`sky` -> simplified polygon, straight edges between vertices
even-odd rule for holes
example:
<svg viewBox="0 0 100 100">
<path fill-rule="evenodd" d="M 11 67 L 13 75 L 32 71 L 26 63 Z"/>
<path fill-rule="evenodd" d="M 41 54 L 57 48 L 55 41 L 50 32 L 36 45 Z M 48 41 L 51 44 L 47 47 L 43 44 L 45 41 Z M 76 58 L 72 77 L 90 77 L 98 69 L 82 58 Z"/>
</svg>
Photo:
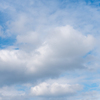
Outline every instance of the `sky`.
<svg viewBox="0 0 100 100">
<path fill-rule="evenodd" d="M 0 100 L 100 100 L 100 42 L 100 0 L 0 0 Z"/>
</svg>

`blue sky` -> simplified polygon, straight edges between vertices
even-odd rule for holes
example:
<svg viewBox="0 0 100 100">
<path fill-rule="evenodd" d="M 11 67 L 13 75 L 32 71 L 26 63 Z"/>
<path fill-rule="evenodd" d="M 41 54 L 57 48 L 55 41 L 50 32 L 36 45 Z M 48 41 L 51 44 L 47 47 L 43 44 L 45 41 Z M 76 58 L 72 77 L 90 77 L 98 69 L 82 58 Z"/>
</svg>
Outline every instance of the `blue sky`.
<svg viewBox="0 0 100 100">
<path fill-rule="evenodd" d="M 99 48 L 100 36 L 100 1 L 98 0 L 37 0 L 6 0 L 1 0 L 0 3 L 0 81 L 0 100 L 99 100 L 100 96 L 100 78 L 99 80 L 100 74 L 100 46 Z"/>
</svg>

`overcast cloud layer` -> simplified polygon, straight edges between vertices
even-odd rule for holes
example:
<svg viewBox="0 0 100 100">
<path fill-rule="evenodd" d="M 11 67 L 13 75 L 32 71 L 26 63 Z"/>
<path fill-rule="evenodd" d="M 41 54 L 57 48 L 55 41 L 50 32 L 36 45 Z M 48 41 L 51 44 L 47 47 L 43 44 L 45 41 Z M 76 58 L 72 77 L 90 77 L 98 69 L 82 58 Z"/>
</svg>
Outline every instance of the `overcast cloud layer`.
<svg viewBox="0 0 100 100">
<path fill-rule="evenodd" d="M 100 74 L 100 49 L 99 45 L 100 39 L 99 41 L 100 35 L 100 2 L 93 0 L 37 0 L 6 0 L 0 0 L 0 100 L 99 100 L 100 96 L 100 78 L 99 80 Z"/>
</svg>

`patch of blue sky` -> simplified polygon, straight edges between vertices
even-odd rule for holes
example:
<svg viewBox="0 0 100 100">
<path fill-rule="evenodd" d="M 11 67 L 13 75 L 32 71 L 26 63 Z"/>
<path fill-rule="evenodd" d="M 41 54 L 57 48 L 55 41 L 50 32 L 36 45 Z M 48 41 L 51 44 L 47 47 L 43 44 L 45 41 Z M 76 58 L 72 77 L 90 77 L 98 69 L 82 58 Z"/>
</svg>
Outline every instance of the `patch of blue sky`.
<svg viewBox="0 0 100 100">
<path fill-rule="evenodd" d="M 4 37 L 6 38 L 0 37 L 0 49 L 4 49 L 8 47 L 9 46 L 15 45 L 14 44 L 16 41 L 16 37 Z"/>
<path fill-rule="evenodd" d="M 96 53 L 96 50 L 99 48 L 95 47 L 93 47 L 95 48 L 91 50 L 85 54 L 82 58 L 86 58 L 86 57 L 90 56 L 90 55 L 95 57 L 99 55 Z"/>
<path fill-rule="evenodd" d="M 17 91 L 22 91 L 26 92 L 30 90 L 31 87 L 29 87 L 21 85 L 16 85 L 15 88 Z"/>
<path fill-rule="evenodd" d="M 92 55 L 93 53 L 92 49 L 91 51 L 90 51 L 83 56 L 83 58 L 85 58 L 89 55 Z"/>
<path fill-rule="evenodd" d="M 95 5 L 100 2 L 100 0 L 85 0 L 86 3 L 96 4 Z"/>
<path fill-rule="evenodd" d="M 95 72 L 89 72 L 91 73 L 86 72 L 84 73 L 83 71 L 83 75 L 78 73 L 72 73 L 68 74 L 67 72 L 63 74 L 59 77 L 66 77 L 68 79 L 73 78 L 71 79 L 76 79 L 76 81 L 78 77 L 80 77 L 80 81 L 77 83 L 83 86 L 83 88 L 79 93 L 87 92 L 92 91 L 100 91 L 99 82 L 93 81 L 94 79 L 95 81 L 95 76 L 93 76 L 97 73 Z M 81 79 L 81 75 L 83 77 L 84 75 L 84 78 Z M 87 76 L 85 76 L 85 75 L 86 75 Z"/>
<path fill-rule="evenodd" d="M 96 91 L 100 91 L 99 84 L 95 83 L 94 83 L 88 82 L 90 83 L 85 84 L 87 83 L 83 84 L 84 86 L 83 90 L 81 91 L 83 92 Z"/>
<path fill-rule="evenodd" d="M 85 5 L 84 6 L 88 5 L 94 7 L 100 7 L 100 0 L 59 0 L 59 5 L 60 9 L 65 9 L 67 6 L 67 9 L 70 8 L 68 9 L 72 8 L 76 9 L 78 6 L 83 5 L 81 6 Z"/>
<path fill-rule="evenodd" d="M 84 2 L 89 3 L 87 2 L 94 3 L 100 1 L 98 0 L 59 0 L 59 2 L 62 2 L 67 3 L 69 2 L 73 3 L 78 2 L 76 3 L 80 2 Z"/>
<path fill-rule="evenodd" d="M 8 21 L 11 20 L 10 15 L 5 11 L 0 11 L 0 26 L 4 27 L 2 28 L 4 29 Z"/>
<path fill-rule="evenodd" d="M 71 77 L 75 78 L 79 77 L 79 74 L 74 71 L 74 73 L 72 70 L 72 73 L 67 71 L 63 73 L 58 77 L 66 77 L 73 78 Z"/>
<path fill-rule="evenodd" d="M 87 73 L 87 77 L 83 80 L 85 81 L 80 84 L 84 85 L 83 92 L 92 91 L 100 91 L 100 86 L 98 80 L 98 79 L 100 79 L 93 75 L 96 75 L 97 72 L 92 73 L 90 74 L 91 73 Z M 96 82 L 96 80 L 97 80 L 97 81 Z"/>
</svg>

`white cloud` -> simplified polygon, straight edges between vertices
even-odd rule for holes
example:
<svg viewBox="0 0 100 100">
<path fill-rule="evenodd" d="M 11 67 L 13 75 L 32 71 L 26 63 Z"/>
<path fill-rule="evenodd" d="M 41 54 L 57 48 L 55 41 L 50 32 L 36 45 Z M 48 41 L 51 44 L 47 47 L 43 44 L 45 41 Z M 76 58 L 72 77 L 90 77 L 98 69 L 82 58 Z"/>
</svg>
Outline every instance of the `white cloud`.
<svg viewBox="0 0 100 100">
<path fill-rule="evenodd" d="M 95 41 L 93 36 L 92 35 L 88 35 L 86 36 L 79 32 L 71 27 L 72 26 L 66 25 L 68 26 L 64 26 L 56 28 L 56 30 L 50 35 L 52 35 L 50 39 L 48 40 L 47 39 L 47 43 L 49 41 L 49 46 L 50 44 L 51 49 L 53 49 L 56 54 L 57 52 L 57 55 L 65 56 L 68 57 L 68 56 L 70 57 L 74 56 L 72 57 L 77 56 L 81 56 L 85 54 L 91 50 L 93 49 Z"/>
<path fill-rule="evenodd" d="M 91 35 L 86 36 L 72 28 L 71 26 L 62 26 L 64 27 L 59 27 L 53 30 L 51 34 L 46 38 L 42 44 L 43 45 L 39 45 L 38 48 L 34 48 L 33 50 L 29 48 L 27 53 L 26 51 L 22 49 L 16 50 L 0 50 L 0 61 L 1 65 L 0 69 L 2 72 L 2 74 L 6 72 L 12 74 L 10 73 L 14 73 L 17 78 L 20 77 L 19 75 L 23 76 L 25 78 L 28 74 L 28 78 L 29 76 L 31 80 L 32 77 L 36 78 L 53 77 L 58 76 L 62 73 L 68 70 L 71 70 L 85 68 L 84 64 L 85 65 L 88 61 L 84 61 L 86 60 L 82 57 L 85 55 L 94 48 L 95 40 L 93 36 Z M 20 43 L 28 43 L 32 44 L 30 45 L 31 47 L 35 45 L 33 42 L 39 40 L 34 40 L 34 32 L 32 32 L 29 37 L 28 34 L 23 36 L 22 40 L 20 35 L 19 34 L 19 38 L 17 38 Z M 28 45 L 30 44 L 26 44 L 25 47 L 28 48 Z M 24 44 L 20 45 L 23 47 Z M 9 74 L 7 77 L 7 78 L 9 77 L 10 78 Z M 32 37 L 33 35 L 33 39 Z M 56 73 L 55 71 L 56 69 Z"/>
<path fill-rule="evenodd" d="M 77 84 L 73 85 L 65 84 L 60 84 L 56 83 L 50 84 L 46 83 L 42 83 L 36 86 L 31 88 L 31 94 L 34 96 L 46 96 L 44 97 L 49 96 L 67 96 L 73 94 L 75 94 L 77 90 L 78 91 L 82 89 L 82 87 L 81 86 Z"/>
</svg>

